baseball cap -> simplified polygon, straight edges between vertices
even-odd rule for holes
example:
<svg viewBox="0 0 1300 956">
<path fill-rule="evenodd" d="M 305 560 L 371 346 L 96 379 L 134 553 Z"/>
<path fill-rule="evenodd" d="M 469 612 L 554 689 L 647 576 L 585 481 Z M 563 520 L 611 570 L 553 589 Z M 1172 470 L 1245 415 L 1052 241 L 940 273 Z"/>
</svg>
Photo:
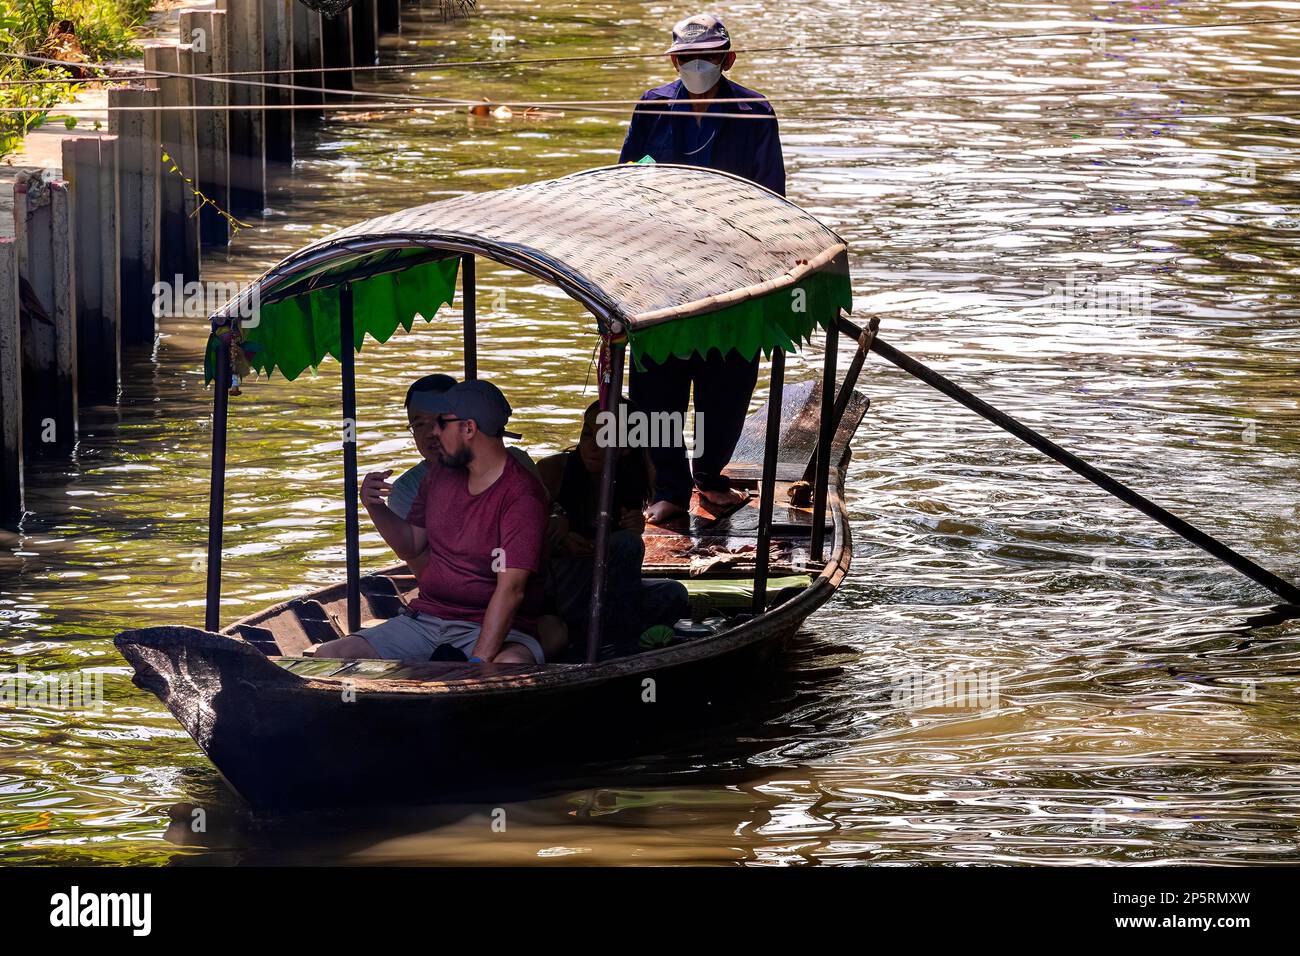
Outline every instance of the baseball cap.
<svg viewBox="0 0 1300 956">
<path fill-rule="evenodd" d="M 500 390 L 490 382 L 483 380 L 468 380 L 457 384 L 441 394 L 425 393 L 414 396 L 411 407 L 424 412 L 437 415 L 453 415 L 461 419 L 471 419 L 475 421 L 479 430 L 492 437 L 521 438 L 520 434 L 504 430 L 513 409 Z"/>
<path fill-rule="evenodd" d="M 456 384 L 456 379 L 451 376 L 440 373 L 432 373 L 419 378 L 410 385 L 403 404 L 408 408 L 420 409 L 413 405 L 413 400 L 418 394 L 437 393 L 442 393 L 448 390 Z"/>
<path fill-rule="evenodd" d="M 665 53 L 670 54 L 697 51 L 730 50 L 730 37 L 723 23 L 718 17 L 708 14 L 699 14 L 679 21 L 672 29 L 673 44 Z"/>
</svg>

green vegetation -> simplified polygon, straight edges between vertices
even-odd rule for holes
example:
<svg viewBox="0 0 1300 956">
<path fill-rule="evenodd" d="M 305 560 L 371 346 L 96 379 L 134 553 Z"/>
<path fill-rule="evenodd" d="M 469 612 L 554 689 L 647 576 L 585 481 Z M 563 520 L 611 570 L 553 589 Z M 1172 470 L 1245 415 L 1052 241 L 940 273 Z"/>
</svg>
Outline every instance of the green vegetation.
<svg viewBox="0 0 1300 956">
<path fill-rule="evenodd" d="M 27 132 L 43 123 L 52 107 L 76 88 L 64 80 L 80 76 L 74 64 L 67 67 L 34 64 L 5 54 L 23 54 L 75 62 L 98 62 L 136 54 L 135 28 L 148 17 L 153 0 L 0 0 L 0 107 L 22 111 L 0 113 L 0 157 L 12 151 Z"/>
</svg>

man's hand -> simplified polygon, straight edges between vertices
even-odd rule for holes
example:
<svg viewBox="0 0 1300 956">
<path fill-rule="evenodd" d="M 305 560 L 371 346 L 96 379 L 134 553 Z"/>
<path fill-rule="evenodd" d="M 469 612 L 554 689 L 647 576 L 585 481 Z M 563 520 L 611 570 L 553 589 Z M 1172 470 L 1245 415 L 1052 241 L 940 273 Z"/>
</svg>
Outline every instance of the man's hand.
<svg viewBox="0 0 1300 956">
<path fill-rule="evenodd" d="M 367 510 L 379 505 L 385 505 L 388 496 L 392 489 L 392 485 L 386 481 L 393 473 L 393 469 L 388 470 L 368 473 L 363 480 L 360 491 L 361 500 Z"/>
<path fill-rule="evenodd" d="M 394 472 L 390 470 L 367 473 L 361 486 L 360 497 L 373 524 L 387 545 L 402 559 L 409 562 L 420 557 L 426 552 L 427 536 L 424 527 L 415 527 L 393 512 L 387 505 L 386 500 L 392 488 L 386 479 Z"/>
</svg>

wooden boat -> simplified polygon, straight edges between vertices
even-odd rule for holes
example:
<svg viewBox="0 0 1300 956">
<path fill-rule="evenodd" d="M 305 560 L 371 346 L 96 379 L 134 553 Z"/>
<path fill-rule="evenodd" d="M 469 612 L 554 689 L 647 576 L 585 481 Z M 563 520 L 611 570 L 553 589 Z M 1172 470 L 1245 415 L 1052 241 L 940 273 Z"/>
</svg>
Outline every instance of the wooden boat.
<svg viewBox="0 0 1300 956">
<path fill-rule="evenodd" d="M 852 550 L 842 493 L 851 440 L 869 404 L 852 388 L 869 344 L 864 338 L 841 384 L 835 374 L 839 312 L 849 304 L 846 247 L 832 231 L 787 200 L 734 176 L 686 167 L 629 165 L 435 203 L 350 227 L 294 254 L 262 276 L 247 294 L 260 296 L 259 322 L 242 322 L 238 301 L 215 315 L 207 363 L 215 394 L 208 604 L 205 628 L 169 625 L 122 632 L 115 644 L 135 669 L 134 682 L 158 696 L 239 794 L 256 807 L 279 808 L 436 800 L 481 785 L 526 783 L 556 765 L 583 761 L 598 753 L 635 753 L 668 728 L 708 721 L 712 706 L 744 688 L 836 591 L 849 570 Z M 385 339 L 431 301 L 450 302 L 457 268 L 462 269 L 466 376 L 476 374 L 473 258 L 477 253 L 513 265 L 561 286 L 593 311 L 606 346 L 605 395 L 620 395 L 625 354 L 679 354 L 702 343 L 772 352 L 770 403 L 750 416 L 728 473 L 736 486 L 756 493 L 743 507 L 715 519 L 695 514 L 682 529 L 647 528 L 645 575 L 676 577 L 688 584 L 694 616 L 723 618 L 715 632 L 621 657 L 601 643 L 603 551 L 609 525 L 606 507 L 598 527 L 591 638 L 585 653 L 541 665 L 319 659 L 311 655 L 315 646 L 401 612 L 417 586 L 404 564 L 362 576 L 358 562 L 355 444 L 345 443 L 348 580 L 219 626 L 226 412 L 244 361 L 259 371 L 292 377 L 332 353 L 343 363 L 343 416 L 354 418 L 353 353 L 338 342 Z M 822 377 L 784 386 L 784 357 L 821 326 L 830 330 Z M 601 495 L 612 494 L 614 449 L 607 449 Z M 803 289 L 806 312 L 779 302 L 798 298 Z M 303 352 L 303 328 L 319 334 Z"/>
</svg>

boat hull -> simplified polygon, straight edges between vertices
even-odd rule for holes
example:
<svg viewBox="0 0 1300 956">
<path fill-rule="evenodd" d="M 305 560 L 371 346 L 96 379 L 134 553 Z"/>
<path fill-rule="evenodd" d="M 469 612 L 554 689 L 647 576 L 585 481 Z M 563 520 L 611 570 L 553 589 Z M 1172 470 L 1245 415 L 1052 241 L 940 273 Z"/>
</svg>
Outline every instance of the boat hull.
<svg viewBox="0 0 1300 956">
<path fill-rule="evenodd" d="M 232 788 L 253 806 L 266 809 L 436 802 L 486 786 L 535 786 L 602 756 L 632 755 L 650 748 L 665 735 L 711 719 L 745 697 L 798 629 L 803 613 L 767 623 L 761 636 L 718 655 L 654 670 L 631 669 L 599 679 L 519 687 L 494 693 L 421 693 L 418 689 L 376 690 L 359 681 L 304 681 L 284 671 L 258 651 L 236 638 L 182 627 L 155 628 L 121 634 L 117 646 L 136 670 L 135 683 L 155 693 L 205 752 Z"/>
</svg>

